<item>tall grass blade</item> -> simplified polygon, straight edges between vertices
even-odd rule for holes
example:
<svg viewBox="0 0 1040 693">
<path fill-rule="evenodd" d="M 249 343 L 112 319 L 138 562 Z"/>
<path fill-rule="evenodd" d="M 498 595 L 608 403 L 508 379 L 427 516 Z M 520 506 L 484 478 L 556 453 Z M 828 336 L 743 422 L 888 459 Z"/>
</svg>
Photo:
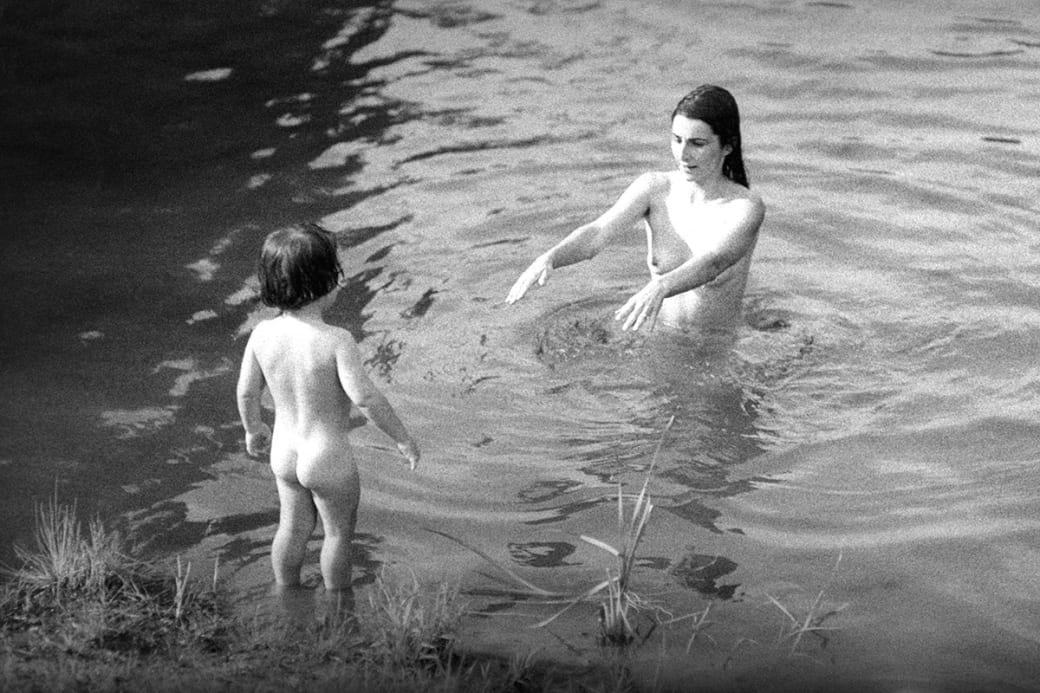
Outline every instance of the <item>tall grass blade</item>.
<svg viewBox="0 0 1040 693">
<path fill-rule="evenodd" d="M 580 539 L 607 552 L 616 557 L 620 557 L 622 552 L 607 543 L 592 537 L 585 535 L 580 535 Z"/>
<path fill-rule="evenodd" d="M 610 585 L 614 582 L 614 578 L 610 578 L 600 583 L 574 598 L 562 609 L 550 617 L 536 624 L 531 627 L 538 628 L 546 626 L 578 604 L 591 597 L 605 588 L 609 589 Z"/>
<path fill-rule="evenodd" d="M 500 563 L 481 550 L 454 536 L 442 531 L 430 528 L 424 528 L 429 532 L 437 534 L 457 543 L 481 557 L 500 570 L 521 585 L 536 595 L 548 597 L 557 597 L 566 596 L 564 593 L 554 592 L 544 589 L 535 585 Z"/>
</svg>

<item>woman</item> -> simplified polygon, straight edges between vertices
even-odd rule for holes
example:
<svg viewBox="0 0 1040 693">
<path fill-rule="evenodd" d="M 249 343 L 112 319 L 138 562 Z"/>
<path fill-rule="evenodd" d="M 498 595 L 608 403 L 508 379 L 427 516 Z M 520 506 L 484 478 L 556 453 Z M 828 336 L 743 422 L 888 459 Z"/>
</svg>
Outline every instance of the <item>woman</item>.
<svg viewBox="0 0 1040 693">
<path fill-rule="evenodd" d="M 592 222 L 578 228 L 536 260 L 516 280 L 506 300 L 511 304 L 522 298 L 534 284 L 544 285 L 553 269 L 593 258 L 613 236 L 632 228 L 640 219 L 645 223 L 650 281 L 614 313 L 625 330 L 652 329 L 657 323 L 684 330 L 698 329 L 730 332 L 738 322 L 752 254 L 765 211 L 761 197 L 750 191 L 743 163 L 737 104 L 729 91 L 713 85 L 702 85 L 680 100 L 671 117 L 671 149 L 677 165 L 673 171 L 647 172 L 638 177 L 608 211 Z"/>
</svg>

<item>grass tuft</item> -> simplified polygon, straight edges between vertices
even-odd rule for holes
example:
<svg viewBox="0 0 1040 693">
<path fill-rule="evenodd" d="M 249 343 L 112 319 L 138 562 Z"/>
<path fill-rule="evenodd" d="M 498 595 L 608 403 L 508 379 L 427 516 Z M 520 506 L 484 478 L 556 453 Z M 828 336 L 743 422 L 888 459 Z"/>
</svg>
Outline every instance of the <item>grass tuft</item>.
<svg viewBox="0 0 1040 693">
<path fill-rule="evenodd" d="M 15 547 L 16 555 L 24 566 L 13 576 L 24 585 L 51 591 L 58 598 L 84 593 L 104 591 L 107 582 L 114 577 L 119 578 L 122 570 L 128 561 L 121 549 L 121 539 L 118 534 L 107 532 L 99 520 L 91 520 L 85 537 L 73 506 L 59 504 L 56 497 L 52 497 L 46 505 L 38 504 L 35 509 L 36 528 L 35 532 L 36 550 L 28 550 L 20 546 Z"/>
<path fill-rule="evenodd" d="M 625 647 L 638 640 L 646 641 L 658 624 L 654 619 L 645 633 L 641 633 L 635 616 L 649 605 L 631 589 L 631 580 L 636 561 L 637 550 L 646 530 L 654 507 L 648 491 L 655 466 L 667 434 L 674 423 L 673 415 L 668 422 L 655 449 L 640 492 L 635 497 L 631 514 L 626 517 L 625 501 L 634 499 L 624 494 L 620 482 L 617 489 L 617 538 L 616 545 L 585 535 L 580 537 L 584 542 L 608 552 L 614 559 L 613 569 L 607 569 L 604 580 L 577 595 L 566 595 L 544 589 L 523 578 L 485 553 L 456 537 L 438 530 L 427 530 L 454 541 L 482 557 L 511 578 L 525 595 L 543 598 L 565 598 L 565 606 L 549 617 L 537 623 L 533 627 L 544 628 L 579 604 L 600 595 L 599 617 L 600 629 L 598 640 L 601 645 Z"/>
<path fill-rule="evenodd" d="M 824 626 L 823 622 L 827 619 L 836 615 L 848 607 L 848 602 L 824 611 L 824 595 L 827 587 L 823 587 L 803 613 L 797 615 L 771 594 L 765 594 L 771 603 L 785 616 L 785 622 L 779 636 L 780 641 L 790 641 L 788 655 L 793 656 L 797 654 L 800 645 L 807 634 L 819 635 L 824 632 L 838 630 L 837 627 Z M 836 573 L 840 565 L 842 558 L 840 553 L 831 574 Z"/>
<path fill-rule="evenodd" d="M 384 569 L 368 594 L 368 613 L 359 613 L 359 627 L 365 635 L 368 659 L 389 667 L 420 668 L 444 674 L 450 666 L 454 653 L 454 635 L 465 610 L 465 605 L 460 601 L 457 587 L 443 583 L 431 590 L 424 590 L 414 574 L 392 576 Z"/>
<path fill-rule="evenodd" d="M 412 692 L 435 691 L 588 690 L 572 674 L 526 660 L 513 662 L 488 656 L 471 657 L 455 652 L 455 633 L 465 609 L 456 587 L 447 584 L 421 585 L 414 573 L 396 574 L 383 570 L 349 618 L 340 613 L 304 624 L 287 618 L 234 617 L 230 606 L 234 597 L 221 582 L 216 562 L 212 579 L 198 579 L 193 565 L 178 558 L 166 566 L 133 557 L 118 534 L 107 530 L 96 519 L 84 530 L 72 506 L 59 505 L 55 499 L 37 509 L 36 547 L 18 550 L 23 566 L 9 572 L 0 589 L 0 690 L 13 693 L 20 691 L 207 691 L 264 693 L 288 690 Z M 598 674 L 578 673 L 592 681 Z"/>
<path fill-rule="evenodd" d="M 131 556 L 120 534 L 107 531 L 99 519 L 91 520 L 85 532 L 73 506 L 62 505 L 54 498 L 36 508 L 35 549 L 15 547 L 23 567 L 9 572 L 0 600 L 0 635 L 12 650 L 45 653 L 74 653 L 86 659 L 109 657 L 112 653 L 150 654 L 158 651 L 173 652 L 188 646 L 207 651 L 220 650 L 226 633 L 224 604 L 219 593 L 189 582 L 187 572 L 172 574 Z"/>
</svg>

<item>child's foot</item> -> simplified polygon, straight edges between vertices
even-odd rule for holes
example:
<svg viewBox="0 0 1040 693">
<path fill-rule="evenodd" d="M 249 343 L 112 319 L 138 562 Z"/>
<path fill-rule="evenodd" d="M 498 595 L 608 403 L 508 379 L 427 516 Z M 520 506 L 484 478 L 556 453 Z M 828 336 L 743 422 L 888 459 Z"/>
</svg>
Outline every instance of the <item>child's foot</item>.
<svg viewBox="0 0 1040 693">
<path fill-rule="evenodd" d="M 344 626 L 350 629 L 356 624 L 355 612 L 355 601 L 353 589 L 349 588 L 327 590 L 325 595 L 326 609 L 326 623 L 331 626 Z"/>
<path fill-rule="evenodd" d="M 301 585 L 283 586 L 276 586 L 277 595 L 282 609 L 289 623 L 294 626 L 306 628 L 314 625 L 316 618 L 316 592 L 313 588 L 305 587 Z"/>
</svg>

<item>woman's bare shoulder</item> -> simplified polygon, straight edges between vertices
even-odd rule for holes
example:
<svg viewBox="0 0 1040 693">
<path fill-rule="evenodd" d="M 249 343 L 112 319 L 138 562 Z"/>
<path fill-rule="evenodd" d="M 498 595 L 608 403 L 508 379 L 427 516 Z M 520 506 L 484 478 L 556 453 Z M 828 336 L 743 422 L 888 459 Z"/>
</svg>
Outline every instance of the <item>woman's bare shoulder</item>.
<svg viewBox="0 0 1040 693">
<path fill-rule="evenodd" d="M 667 171 L 647 171 L 640 175 L 636 180 L 637 183 L 652 189 L 668 189 L 672 184 L 673 172 Z"/>
<path fill-rule="evenodd" d="M 765 216 L 765 205 L 762 198 L 758 193 L 738 184 L 734 184 L 732 196 L 723 203 L 739 227 L 751 233 L 756 233 Z"/>
<path fill-rule="evenodd" d="M 631 188 L 652 200 L 659 200 L 666 196 L 671 189 L 672 185 L 672 176 L 670 172 L 664 171 L 648 171 L 639 175 L 632 183 Z"/>
<path fill-rule="evenodd" d="M 729 188 L 726 202 L 734 204 L 735 206 L 746 207 L 751 211 L 760 214 L 764 212 L 765 205 L 763 199 L 759 193 L 751 189 L 737 183 L 733 182 Z"/>
</svg>

